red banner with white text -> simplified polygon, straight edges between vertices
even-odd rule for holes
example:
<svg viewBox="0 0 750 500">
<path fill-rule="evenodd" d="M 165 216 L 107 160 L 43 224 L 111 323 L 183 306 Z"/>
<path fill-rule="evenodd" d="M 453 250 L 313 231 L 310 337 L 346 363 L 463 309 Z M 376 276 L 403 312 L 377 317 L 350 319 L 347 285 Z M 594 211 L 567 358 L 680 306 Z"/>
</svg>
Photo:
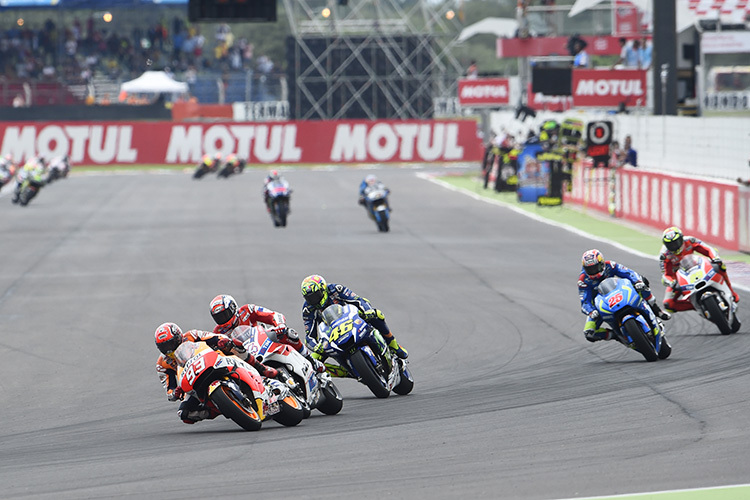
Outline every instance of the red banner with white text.
<svg viewBox="0 0 750 500">
<path fill-rule="evenodd" d="M 39 154 L 47 158 L 68 154 L 73 165 L 140 164 L 197 164 L 204 154 L 235 154 L 251 163 L 377 163 L 400 162 L 449 162 L 480 161 L 482 157 L 481 141 L 477 134 L 477 122 L 470 120 L 402 120 L 381 121 L 310 121 L 259 123 L 234 122 L 212 123 L 136 122 L 54 122 L 50 123 L 0 122 L 0 155 L 11 155 L 17 163 Z"/>
<path fill-rule="evenodd" d="M 573 102 L 575 106 L 616 107 L 623 103 L 628 107 L 641 107 L 646 105 L 647 97 L 647 87 L 646 82 L 647 74 L 646 70 L 602 70 L 574 69 L 572 80 Z"/>
</svg>

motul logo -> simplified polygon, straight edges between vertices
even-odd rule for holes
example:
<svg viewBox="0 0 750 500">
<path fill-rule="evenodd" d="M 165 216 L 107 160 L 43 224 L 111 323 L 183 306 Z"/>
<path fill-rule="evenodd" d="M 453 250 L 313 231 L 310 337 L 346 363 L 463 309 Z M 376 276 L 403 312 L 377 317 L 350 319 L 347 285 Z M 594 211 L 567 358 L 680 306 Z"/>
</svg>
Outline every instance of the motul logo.
<svg viewBox="0 0 750 500">
<path fill-rule="evenodd" d="M 637 79 L 621 80 L 613 80 L 603 79 L 597 80 L 585 79 L 579 81 L 575 92 L 577 96 L 614 96 L 618 97 L 631 96 L 640 96 L 644 95 L 644 89 L 642 88 L 641 81 Z"/>
<path fill-rule="evenodd" d="M 508 95 L 508 88 L 504 85 L 466 85 L 461 89 L 460 98 L 463 99 L 472 99 L 495 98 L 506 98 Z"/>
</svg>

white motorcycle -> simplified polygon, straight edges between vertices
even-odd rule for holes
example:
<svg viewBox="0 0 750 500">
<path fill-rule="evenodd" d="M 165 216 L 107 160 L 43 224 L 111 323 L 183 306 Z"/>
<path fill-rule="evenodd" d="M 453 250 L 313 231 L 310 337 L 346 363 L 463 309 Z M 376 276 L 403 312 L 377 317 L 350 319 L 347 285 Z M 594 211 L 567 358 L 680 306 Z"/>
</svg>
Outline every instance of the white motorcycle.
<svg viewBox="0 0 750 500">
<path fill-rule="evenodd" d="M 245 348 L 259 361 L 278 370 L 293 382 L 292 390 L 303 405 L 304 418 L 308 418 L 314 408 L 325 414 L 332 415 L 339 413 L 343 406 L 343 398 L 328 373 L 318 373 L 314 371 L 310 362 L 289 345 L 277 342 L 276 332 L 271 328 L 267 330 L 259 326 L 254 327 L 242 325 L 232 330 L 231 337 L 240 340 Z"/>
<path fill-rule="evenodd" d="M 723 277 L 714 269 L 712 264 L 708 259 L 696 254 L 690 254 L 681 259 L 679 268 L 676 274 L 679 293 L 675 299 L 679 301 L 689 301 L 695 310 L 699 312 L 704 317 L 715 324 L 724 335 L 737 332 L 741 326 L 740 321 L 736 314 L 737 305 L 733 300 L 732 292 Z"/>
</svg>

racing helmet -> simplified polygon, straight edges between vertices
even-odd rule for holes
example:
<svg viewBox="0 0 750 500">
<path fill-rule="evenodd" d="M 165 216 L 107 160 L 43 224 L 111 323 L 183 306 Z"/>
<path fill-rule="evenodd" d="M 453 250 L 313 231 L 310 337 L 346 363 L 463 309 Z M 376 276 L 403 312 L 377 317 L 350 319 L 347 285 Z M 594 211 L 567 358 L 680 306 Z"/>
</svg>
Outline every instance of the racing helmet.
<svg viewBox="0 0 750 500">
<path fill-rule="evenodd" d="M 582 265 L 585 273 L 592 279 L 600 279 L 603 275 L 605 262 L 602 253 L 596 249 L 592 249 L 585 252 L 582 257 Z"/>
<path fill-rule="evenodd" d="M 365 181 L 367 185 L 371 186 L 377 183 L 377 178 L 374 174 L 370 174 L 365 177 Z"/>
<path fill-rule="evenodd" d="M 238 163 L 238 159 L 236 155 L 232 154 L 231 154 L 227 156 L 226 163 L 234 166 L 235 165 Z"/>
<path fill-rule="evenodd" d="M 159 326 L 155 331 L 155 343 L 160 352 L 166 356 L 172 356 L 174 352 L 182 342 L 182 331 L 179 326 L 173 323 L 167 322 Z"/>
<path fill-rule="evenodd" d="M 662 241 L 667 250 L 673 253 L 678 254 L 681 252 L 683 245 L 684 238 L 681 229 L 675 226 L 673 226 L 666 229 L 663 233 L 662 237 Z"/>
<path fill-rule="evenodd" d="M 279 174 L 277 170 L 272 170 L 269 174 L 269 180 L 274 181 L 280 180 L 279 179 Z"/>
<path fill-rule="evenodd" d="M 302 294 L 307 304 L 316 309 L 322 309 L 328 301 L 328 294 L 327 283 L 323 277 L 319 275 L 310 275 L 303 280 L 301 286 Z"/>
<path fill-rule="evenodd" d="M 223 328 L 229 328 L 236 327 L 238 322 L 238 318 L 237 314 L 238 308 L 236 301 L 231 295 L 218 295 L 210 302 L 210 309 L 211 315 L 217 325 Z"/>
</svg>

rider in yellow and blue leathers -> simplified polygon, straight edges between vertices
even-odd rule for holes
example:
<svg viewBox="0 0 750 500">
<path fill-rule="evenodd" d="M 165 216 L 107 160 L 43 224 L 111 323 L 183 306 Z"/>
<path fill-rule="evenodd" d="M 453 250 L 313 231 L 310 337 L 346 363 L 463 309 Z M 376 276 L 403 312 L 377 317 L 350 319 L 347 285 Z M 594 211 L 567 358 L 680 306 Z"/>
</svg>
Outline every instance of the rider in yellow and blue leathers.
<svg viewBox="0 0 750 500">
<path fill-rule="evenodd" d="M 604 340 L 612 340 L 613 336 L 610 329 L 602 327 L 602 320 L 597 309 L 594 304 L 594 299 L 597 294 L 597 287 L 604 279 L 616 276 L 630 281 L 643 299 L 647 301 L 656 316 L 664 320 L 670 319 L 671 315 L 663 310 L 656 304 L 655 299 L 648 286 L 648 282 L 637 272 L 613 261 L 605 261 L 600 251 L 596 249 L 592 249 L 585 252 L 582 257 L 582 268 L 579 276 L 578 287 L 582 312 L 588 316 L 584 328 L 584 335 L 588 341 L 593 342 Z"/>
<path fill-rule="evenodd" d="M 374 308 L 367 299 L 359 296 L 344 285 L 332 283 L 328 284 L 321 275 L 312 275 L 305 278 L 301 285 L 302 293 L 305 300 L 302 311 L 305 332 L 307 336 L 317 342 L 318 338 L 317 327 L 323 310 L 331 304 L 351 304 L 359 310 L 360 317 L 373 327 L 378 330 L 391 350 L 400 358 L 407 359 L 408 353 L 396 340 L 386 323 L 383 313 L 379 310 Z"/>
</svg>

